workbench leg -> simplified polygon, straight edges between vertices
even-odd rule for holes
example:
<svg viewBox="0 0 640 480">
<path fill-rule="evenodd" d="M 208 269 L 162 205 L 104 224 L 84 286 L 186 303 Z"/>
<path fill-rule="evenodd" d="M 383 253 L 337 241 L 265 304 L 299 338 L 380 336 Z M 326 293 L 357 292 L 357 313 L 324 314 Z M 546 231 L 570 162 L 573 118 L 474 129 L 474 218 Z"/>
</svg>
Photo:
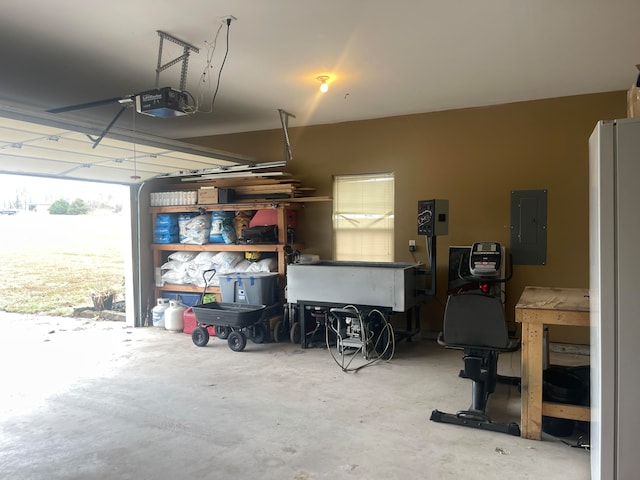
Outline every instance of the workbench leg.
<svg viewBox="0 0 640 480">
<path fill-rule="evenodd" d="M 542 414 L 543 360 L 543 324 L 522 323 L 522 344 L 521 387 L 521 437 L 537 440 L 541 440 Z"/>
</svg>

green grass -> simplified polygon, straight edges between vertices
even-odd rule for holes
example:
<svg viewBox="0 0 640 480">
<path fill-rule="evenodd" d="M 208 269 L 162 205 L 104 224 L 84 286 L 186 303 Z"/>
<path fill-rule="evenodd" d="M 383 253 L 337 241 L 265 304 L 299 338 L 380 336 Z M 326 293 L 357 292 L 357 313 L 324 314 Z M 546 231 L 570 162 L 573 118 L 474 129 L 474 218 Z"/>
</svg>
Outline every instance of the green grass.
<svg viewBox="0 0 640 480">
<path fill-rule="evenodd" d="M 21 212 L 14 216 L 0 216 L 0 311 L 67 316 L 72 314 L 74 307 L 91 305 L 90 292 L 94 290 L 109 287 L 115 288 L 118 294 L 116 300 L 122 300 L 124 289 L 124 246 L 127 241 L 125 219 L 122 215 L 111 214 L 103 215 L 83 215 L 71 216 Z"/>
</svg>

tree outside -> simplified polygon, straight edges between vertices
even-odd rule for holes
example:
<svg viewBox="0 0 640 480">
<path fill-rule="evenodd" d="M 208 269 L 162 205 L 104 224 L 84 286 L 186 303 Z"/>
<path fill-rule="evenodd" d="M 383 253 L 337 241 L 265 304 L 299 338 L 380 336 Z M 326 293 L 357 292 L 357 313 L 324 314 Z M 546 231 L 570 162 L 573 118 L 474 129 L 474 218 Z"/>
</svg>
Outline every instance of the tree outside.
<svg viewBox="0 0 640 480">
<path fill-rule="evenodd" d="M 75 199 L 70 205 L 67 213 L 70 215 L 84 215 L 88 213 L 89 209 L 83 200 L 79 198 Z"/>
<path fill-rule="evenodd" d="M 48 210 L 50 214 L 59 215 L 66 215 L 69 208 L 69 202 L 64 199 L 58 199 L 52 203 Z"/>
<path fill-rule="evenodd" d="M 50 214 L 57 215 L 84 215 L 89 212 L 89 208 L 82 199 L 78 198 L 71 203 L 64 199 L 58 199 L 52 203 L 48 210 Z"/>
</svg>

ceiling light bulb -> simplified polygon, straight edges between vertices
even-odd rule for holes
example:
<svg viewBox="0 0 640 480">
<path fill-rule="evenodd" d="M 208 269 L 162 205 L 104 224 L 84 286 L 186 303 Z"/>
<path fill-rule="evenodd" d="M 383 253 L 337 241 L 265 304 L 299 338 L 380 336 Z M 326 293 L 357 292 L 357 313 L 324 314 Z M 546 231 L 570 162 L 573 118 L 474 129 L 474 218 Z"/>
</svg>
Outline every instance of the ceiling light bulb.
<svg viewBox="0 0 640 480">
<path fill-rule="evenodd" d="M 328 91 L 328 87 L 327 80 L 330 78 L 327 76 L 319 76 L 318 79 L 321 83 L 320 87 L 320 91 L 324 93 Z"/>
</svg>

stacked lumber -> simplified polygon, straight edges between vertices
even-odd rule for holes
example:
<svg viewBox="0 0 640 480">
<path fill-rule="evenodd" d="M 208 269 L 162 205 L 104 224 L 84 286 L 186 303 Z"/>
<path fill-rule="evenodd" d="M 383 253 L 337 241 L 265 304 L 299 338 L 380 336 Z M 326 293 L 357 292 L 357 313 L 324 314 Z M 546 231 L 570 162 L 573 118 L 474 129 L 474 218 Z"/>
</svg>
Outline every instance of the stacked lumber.
<svg viewBox="0 0 640 480">
<path fill-rule="evenodd" d="M 212 187 L 230 189 L 234 191 L 234 203 L 244 203 L 279 200 L 284 200 L 291 202 L 328 201 L 330 197 L 319 197 L 309 196 L 316 189 L 302 186 L 299 180 L 294 178 L 288 173 L 280 171 L 270 172 L 235 172 L 205 175 L 195 180 L 200 187 Z"/>
</svg>

